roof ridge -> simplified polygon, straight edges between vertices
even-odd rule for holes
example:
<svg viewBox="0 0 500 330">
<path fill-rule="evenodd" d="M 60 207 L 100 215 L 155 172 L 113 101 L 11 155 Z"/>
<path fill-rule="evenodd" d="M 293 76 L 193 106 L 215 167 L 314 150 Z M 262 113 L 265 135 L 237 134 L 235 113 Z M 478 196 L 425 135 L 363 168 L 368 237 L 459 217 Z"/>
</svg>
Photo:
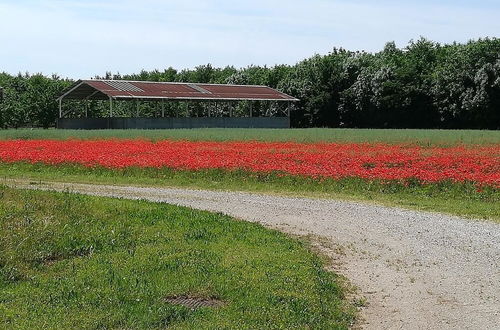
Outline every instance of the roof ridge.
<svg viewBox="0 0 500 330">
<path fill-rule="evenodd" d="M 220 86 L 225 86 L 246 87 L 261 87 L 273 89 L 274 88 L 264 85 L 254 85 L 232 84 L 223 84 L 209 83 L 187 82 L 175 82 L 153 81 L 147 81 L 135 80 L 113 79 L 84 79 L 80 81 L 82 81 L 86 82 L 87 81 L 99 81 L 104 82 L 115 81 L 119 81 L 132 83 L 136 83 L 165 84 L 173 84 L 182 85 L 193 84 L 197 85 Z"/>
</svg>

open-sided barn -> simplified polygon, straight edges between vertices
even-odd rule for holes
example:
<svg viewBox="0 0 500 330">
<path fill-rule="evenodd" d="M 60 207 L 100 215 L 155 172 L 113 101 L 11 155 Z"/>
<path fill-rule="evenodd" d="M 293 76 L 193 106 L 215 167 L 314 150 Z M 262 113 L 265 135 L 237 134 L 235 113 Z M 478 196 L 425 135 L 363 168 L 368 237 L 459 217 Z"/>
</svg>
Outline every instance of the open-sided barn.
<svg viewBox="0 0 500 330">
<path fill-rule="evenodd" d="M 69 88 L 58 98 L 59 104 L 59 111 L 58 128 L 85 129 L 130 128 L 143 128 L 147 129 L 162 128 L 232 127 L 248 128 L 253 127 L 278 128 L 290 128 L 290 111 L 292 103 L 299 100 L 267 86 L 209 84 L 114 80 L 79 80 Z M 66 114 L 63 102 L 67 100 L 78 100 L 83 101 L 100 100 L 109 102 L 109 111 L 107 117 L 89 118 L 86 112 L 75 118 L 64 118 Z M 114 103 L 122 101 L 132 101 L 138 104 L 142 102 L 154 102 L 161 107 L 160 115 L 153 117 L 141 117 L 138 111 L 135 116 L 126 117 L 114 115 Z M 189 112 L 172 116 L 165 116 L 165 102 L 201 102 L 205 103 L 204 111 L 201 116 L 191 116 Z M 252 110 L 255 102 L 263 103 L 278 110 L 272 116 L 270 111 L 255 117 Z M 237 115 L 233 113 L 234 105 L 241 102 L 249 104 L 247 113 Z M 221 112 L 221 103 L 226 105 Z"/>
</svg>

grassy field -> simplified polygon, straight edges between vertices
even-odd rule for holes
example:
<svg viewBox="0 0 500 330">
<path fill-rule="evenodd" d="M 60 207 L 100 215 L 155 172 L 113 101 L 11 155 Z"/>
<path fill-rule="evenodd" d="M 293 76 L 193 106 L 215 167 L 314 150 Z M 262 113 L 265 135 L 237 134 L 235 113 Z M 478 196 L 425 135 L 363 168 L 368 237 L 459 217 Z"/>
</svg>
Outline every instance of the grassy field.
<svg viewBox="0 0 500 330">
<path fill-rule="evenodd" d="M 473 184 L 452 184 L 447 182 L 422 186 L 418 184 L 406 186 L 398 184 L 384 184 L 360 179 L 328 180 L 321 181 L 309 178 L 268 174 L 259 174 L 240 171 L 207 170 L 203 171 L 185 171 L 162 169 L 128 168 L 120 170 L 114 170 L 102 168 L 88 168 L 81 166 L 53 166 L 21 163 L 5 164 L 0 163 L 0 184 L 2 178 L 69 182 L 149 186 L 161 186 L 258 192 L 284 195 L 354 200 L 377 203 L 390 206 L 400 206 L 412 209 L 428 211 L 438 211 L 456 215 L 491 220 L 500 222 L 500 190 L 489 188 L 479 191 Z"/>
<path fill-rule="evenodd" d="M 443 130 L 383 129 L 332 129 L 315 128 L 311 129 L 185 129 L 163 130 L 59 130 L 51 129 L 47 130 L 37 129 L 0 130 L 0 139 L 65 139 L 72 138 L 85 139 L 108 138 L 142 138 L 155 140 L 170 139 L 180 140 L 184 139 L 188 140 L 239 141 L 253 140 L 260 141 L 284 141 L 307 142 L 349 142 L 372 143 L 376 142 L 391 143 L 414 143 L 425 146 L 432 145 L 475 144 L 500 144 L 500 131 L 468 130 Z"/>
<path fill-rule="evenodd" d="M 0 329 L 80 328 L 93 329 L 171 328 L 175 329 L 266 328 L 312 328 L 345 329 L 353 321 L 354 310 L 346 304 L 341 278 L 323 270 L 323 262 L 302 242 L 255 224 L 237 221 L 227 216 L 163 204 L 93 197 L 64 193 L 25 191 L 0 187 Z M 218 299 L 221 306 L 194 310 L 167 302 L 169 296 Z"/>
</svg>

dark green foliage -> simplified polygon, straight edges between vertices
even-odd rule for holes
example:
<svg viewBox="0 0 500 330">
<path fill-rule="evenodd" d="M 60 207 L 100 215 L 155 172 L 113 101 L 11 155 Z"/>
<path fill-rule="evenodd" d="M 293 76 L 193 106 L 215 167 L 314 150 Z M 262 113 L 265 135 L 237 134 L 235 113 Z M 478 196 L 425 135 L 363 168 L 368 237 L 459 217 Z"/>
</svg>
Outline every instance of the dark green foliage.
<svg viewBox="0 0 500 330">
<path fill-rule="evenodd" d="M 58 115 L 58 107 L 56 99 L 64 89 L 70 85 L 72 81 L 65 79 L 60 79 L 58 76 L 46 77 L 40 74 L 32 75 L 27 74 L 23 75 L 11 76 L 5 73 L 0 73 L 0 86 L 4 88 L 4 100 L 0 105 L 0 127 L 5 128 L 14 128 L 30 126 L 47 128 L 53 126 Z"/>
<path fill-rule="evenodd" d="M 162 81 L 247 84 L 268 85 L 301 99 L 292 113 L 292 126 L 297 127 L 436 128 L 500 129 L 500 38 L 481 39 L 463 44 L 442 45 L 422 38 L 411 42 L 403 49 L 398 49 L 392 41 L 379 53 L 353 52 L 335 48 L 329 55 L 317 55 L 293 65 L 279 65 L 272 67 L 251 66 L 241 69 L 232 67 L 214 68 L 210 64 L 199 66 L 194 69 L 178 71 L 172 68 L 161 71 L 143 71 L 138 74 L 126 75 L 108 73 L 103 77 L 95 78 Z M 57 114 L 56 95 L 71 82 L 55 77 L 50 79 L 40 75 L 12 77 L 5 73 L 0 75 L 0 86 L 5 87 L 5 101 L 2 107 L 2 127 L 9 127 L 53 125 Z M 184 114 L 188 112 L 193 116 L 202 116 L 207 113 L 206 105 L 169 103 L 167 109 L 167 115 Z M 136 116 L 136 106 L 132 103 L 121 103 L 116 105 L 116 115 Z M 140 116 L 159 116 L 159 110 L 154 103 L 145 103 L 140 108 Z M 106 115 L 108 105 L 93 101 L 88 112 L 92 116 Z M 82 115 L 81 106 L 71 103 L 67 107 L 72 116 Z M 263 115 L 268 104 L 255 104 L 254 115 Z M 235 112 L 248 113 L 249 104 L 240 104 Z M 272 105 L 272 113 L 279 113 L 276 105 Z"/>
</svg>

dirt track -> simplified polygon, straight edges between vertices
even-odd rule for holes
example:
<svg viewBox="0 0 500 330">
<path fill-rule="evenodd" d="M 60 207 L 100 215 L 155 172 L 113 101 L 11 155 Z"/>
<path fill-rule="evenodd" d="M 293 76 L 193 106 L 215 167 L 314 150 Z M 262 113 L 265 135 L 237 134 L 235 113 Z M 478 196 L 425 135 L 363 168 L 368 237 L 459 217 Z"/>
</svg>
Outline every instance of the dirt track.
<svg viewBox="0 0 500 330">
<path fill-rule="evenodd" d="M 243 193 L 178 189 L 146 188 L 76 184 L 34 184 L 18 181 L 6 181 L 8 185 L 33 189 L 69 190 L 86 194 L 158 201 L 212 211 L 222 212 L 241 219 L 260 223 L 285 232 L 300 235 L 310 235 L 324 253 L 331 257 L 334 270 L 347 276 L 361 291 L 368 301 L 368 306 L 362 310 L 363 327 L 367 329 L 500 329 L 500 224 L 469 220 L 439 214 L 427 213 L 342 201 L 281 197 Z"/>
</svg>

